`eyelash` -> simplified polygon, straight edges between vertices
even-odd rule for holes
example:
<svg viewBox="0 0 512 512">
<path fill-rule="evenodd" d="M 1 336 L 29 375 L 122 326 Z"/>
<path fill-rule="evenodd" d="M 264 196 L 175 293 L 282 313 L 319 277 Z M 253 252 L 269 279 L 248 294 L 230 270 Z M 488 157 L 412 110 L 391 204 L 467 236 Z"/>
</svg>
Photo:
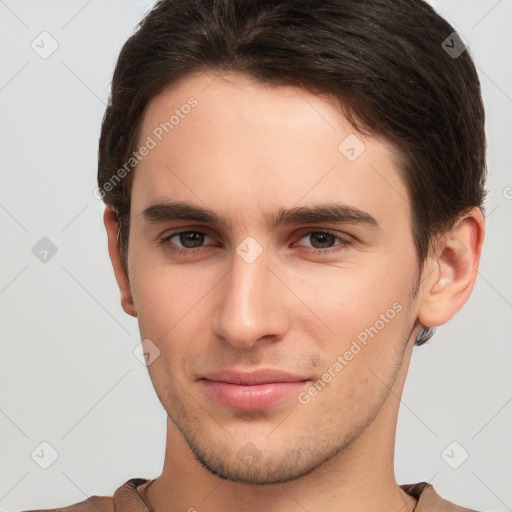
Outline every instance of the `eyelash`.
<svg viewBox="0 0 512 512">
<path fill-rule="evenodd" d="M 352 241 L 341 237 L 335 233 L 328 230 L 312 230 L 302 234 L 299 239 L 300 240 L 313 234 L 326 234 L 334 236 L 339 243 L 333 247 L 325 249 L 312 248 L 306 248 L 310 254 L 321 255 L 327 255 L 336 253 L 345 250 L 352 245 Z M 186 255 L 190 255 L 195 253 L 200 250 L 203 250 L 205 246 L 201 246 L 194 248 L 184 248 L 170 242 L 171 239 L 182 234 L 190 233 L 199 234 L 205 236 L 210 236 L 203 232 L 192 230 L 182 230 L 171 233 L 160 239 L 159 245 L 175 253 Z"/>
</svg>

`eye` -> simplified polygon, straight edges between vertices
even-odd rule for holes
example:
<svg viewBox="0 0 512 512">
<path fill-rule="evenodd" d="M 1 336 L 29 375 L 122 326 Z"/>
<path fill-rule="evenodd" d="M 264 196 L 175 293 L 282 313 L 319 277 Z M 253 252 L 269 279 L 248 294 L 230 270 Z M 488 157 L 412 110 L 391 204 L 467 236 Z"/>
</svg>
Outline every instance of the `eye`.
<svg viewBox="0 0 512 512">
<path fill-rule="evenodd" d="M 168 234 L 161 239 L 159 244 L 176 253 L 189 254 L 206 246 L 210 245 L 214 242 L 213 238 L 200 231 L 187 230 Z M 319 254 L 325 254 L 334 252 L 345 249 L 351 244 L 350 240 L 343 238 L 336 234 L 331 232 L 318 230 L 319 231 L 311 231 L 302 235 L 299 240 L 295 245 L 306 248 L 308 251 Z"/>
<path fill-rule="evenodd" d="M 195 231 L 182 231 L 165 236 L 161 241 L 161 245 L 166 245 L 168 244 L 173 245 L 180 249 L 194 249 L 202 246 L 213 241 L 211 237 L 201 232 Z"/>
<path fill-rule="evenodd" d="M 345 249 L 352 244 L 349 240 L 329 231 L 310 231 L 302 235 L 301 239 L 309 239 L 311 243 L 305 247 L 311 247 L 310 252 L 317 254 L 328 254 Z M 337 239 L 341 243 L 335 245 Z"/>
</svg>

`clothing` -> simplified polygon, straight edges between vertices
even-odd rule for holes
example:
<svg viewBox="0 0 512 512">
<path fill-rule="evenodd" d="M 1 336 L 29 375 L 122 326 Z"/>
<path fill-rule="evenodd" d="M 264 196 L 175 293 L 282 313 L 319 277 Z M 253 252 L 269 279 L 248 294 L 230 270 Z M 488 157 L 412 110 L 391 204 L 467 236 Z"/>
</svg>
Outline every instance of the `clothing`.
<svg viewBox="0 0 512 512">
<path fill-rule="evenodd" d="M 93 496 L 82 502 L 66 507 L 55 509 L 33 510 L 25 512 L 148 512 L 148 508 L 136 488 L 148 482 L 148 479 L 134 478 L 129 480 L 116 490 L 113 497 L 105 497 Z M 460 507 L 440 497 L 434 489 L 432 485 L 424 482 L 413 484 L 405 484 L 400 486 L 406 493 L 418 500 L 414 512 L 478 512 L 471 509 Z"/>
</svg>

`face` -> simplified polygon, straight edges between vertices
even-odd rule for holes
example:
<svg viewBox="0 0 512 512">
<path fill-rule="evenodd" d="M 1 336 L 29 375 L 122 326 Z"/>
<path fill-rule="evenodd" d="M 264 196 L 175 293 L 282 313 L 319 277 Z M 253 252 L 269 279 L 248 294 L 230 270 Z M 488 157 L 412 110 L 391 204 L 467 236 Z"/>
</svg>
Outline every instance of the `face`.
<svg viewBox="0 0 512 512">
<path fill-rule="evenodd" d="M 227 479 L 256 483 L 283 482 L 306 474 L 348 447 L 376 417 L 394 384 L 417 314 L 412 294 L 418 279 L 418 267 L 412 235 L 410 203 L 390 146 L 384 140 L 365 138 L 356 132 L 333 103 L 298 88 L 265 86 L 233 75 L 193 75 L 153 99 L 144 118 L 139 143 L 147 147 L 135 172 L 132 191 L 128 261 L 129 282 L 143 340 L 157 356 L 148 367 L 159 400 L 197 458 L 205 467 Z"/>
</svg>

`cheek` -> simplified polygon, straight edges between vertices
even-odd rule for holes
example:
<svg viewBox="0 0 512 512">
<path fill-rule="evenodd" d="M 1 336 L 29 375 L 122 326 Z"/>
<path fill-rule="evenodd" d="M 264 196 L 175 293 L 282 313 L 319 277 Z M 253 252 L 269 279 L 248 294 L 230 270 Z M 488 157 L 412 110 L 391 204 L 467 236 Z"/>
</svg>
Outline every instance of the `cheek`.
<svg viewBox="0 0 512 512">
<path fill-rule="evenodd" d="M 209 283 L 207 277 L 196 272 L 191 272 L 184 266 L 155 263 L 148 257 L 133 258 L 133 270 L 130 274 L 131 287 L 139 318 L 149 318 L 158 323 L 172 324 L 173 321 L 182 316 L 197 303 L 207 290 Z"/>
<path fill-rule="evenodd" d="M 386 389 L 382 382 L 392 385 L 393 377 L 399 366 L 404 346 L 414 322 L 409 296 L 412 277 L 403 275 L 392 283 L 376 274 L 363 279 L 360 275 L 349 276 L 347 272 L 343 278 L 336 279 L 317 280 L 314 287 L 303 284 L 300 292 L 307 298 L 303 301 L 309 304 L 322 321 L 318 321 L 300 324 L 310 342 L 312 350 L 318 351 L 324 365 L 321 381 L 330 381 L 331 393 L 322 393 L 325 399 L 347 404 L 358 410 L 383 397 Z"/>
<path fill-rule="evenodd" d="M 394 330 L 404 320 L 402 312 L 408 304 L 410 291 L 412 287 L 412 277 L 402 275 L 395 279 L 384 277 L 380 272 L 353 272 L 340 269 L 334 274 L 317 275 L 314 279 L 296 279 L 296 293 L 303 300 L 304 304 L 316 314 L 318 321 L 314 323 L 315 327 L 322 324 L 329 328 L 331 336 L 338 341 L 345 340 L 349 337 L 357 337 L 358 332 L 363 332 L 365 328 L 376 327 L 378 331 L 387 330 Z"/>
<path fill-rule="evenodd" d="M 208 295 L 215 292 L 215 282 L 219 280 L 209 273 L 189 272 L 184 267 L 167 265 L 153 266 L 140 264 L 131 277 L 131 284 L 141 335 L 145 339 L 150 339 L 158 347 L 165 359 L 169 360 L 174 359 L 173 354 L 179 354 L 181 358 L 186 358 L 187 354 L 203 348 L 203 344 L 209 337 L 206 331 L 209 314 L 205 309 L 208 303 Z"/>
</svg>

